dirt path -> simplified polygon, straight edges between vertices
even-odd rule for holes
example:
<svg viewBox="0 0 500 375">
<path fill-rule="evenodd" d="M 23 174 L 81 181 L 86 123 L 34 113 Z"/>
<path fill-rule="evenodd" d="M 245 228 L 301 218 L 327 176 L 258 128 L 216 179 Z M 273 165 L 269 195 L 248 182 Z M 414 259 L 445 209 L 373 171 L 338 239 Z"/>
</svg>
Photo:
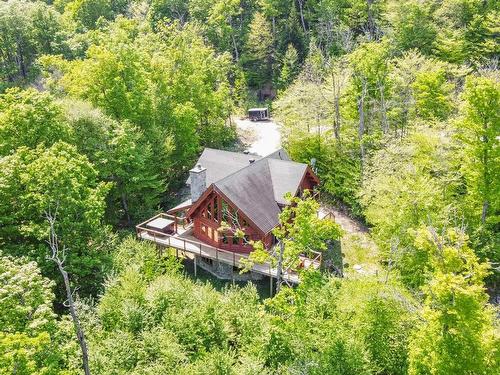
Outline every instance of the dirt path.
<svg viewBox="0 0 500 375">
<path fill-rule="evenodd" d="M 379 255 L 378 248 L 371 238 L 369 231 L 363 224 L 347 215 L 344 211 L 332 206 L 325 205 L 320 209 L 325 212 L 331 212 L 334 216 L 336 221 L 344 231 L 344 235 L 341 241 L 342 251 L 344 254 L 345 274 L 349 276 L 374 275 L 378 274 L 381 269 L 379 261 Z M 247 119 L 235 118 L 238 134 L 240 141 L 247 150 L 253 153 L 263 156 L 267 155 L 275 151 L 281 147 L 281 139 L 278 125 L 272 121 L 253 122 Z"/>
<path fill-rule="evenodd" d="M 369 234 L 369 230 L 363 224 L 347 215 L 344 211 L 339 209 L 335 207 L 328 207 L 327 210 L 332 213 L 335 217 L 336 222 L 339 224 L 346 233 L 355 234 Z"/>
<path fill-rule="evenodd" d="M 330 212 L 334 215 L 336 223 L 340 225 L 344 232 L 341 242 L 342 252 L 344 255 L 344 271 L 347 276 L 355 277 L 365 275 L 378 275 L 382 269 L 379 261 L 380 259 L 378 247 L 372 239 L 370 235 L 369 229 L 357 220 L 350 217 L 345 211 L 333 206 L 325 205 L 321 209 L 326 212 Z"/>
<path fill-rule="evenodd" d="M 241 142 L 249 152 L 263 156 L 267 155 L 277 150 L 281 147 L 281 139 L 278 125 L 272 121 L 263 121 L 253 122 L 247 119 L 239 118 L 234 118 L 237 128 L 238 136 Z"/>
</svg>

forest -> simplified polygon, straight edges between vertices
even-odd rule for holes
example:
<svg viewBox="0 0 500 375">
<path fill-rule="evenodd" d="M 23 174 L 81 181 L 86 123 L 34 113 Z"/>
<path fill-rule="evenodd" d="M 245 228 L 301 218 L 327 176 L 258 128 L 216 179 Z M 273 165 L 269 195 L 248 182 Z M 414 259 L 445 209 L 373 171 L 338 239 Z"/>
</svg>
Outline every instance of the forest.
<svg viewBox="0 0 500 375">
<path fill-rule="evenodd" d="M 489 0 L 1 0 L 0 5 L 0 374 L 138 374 L 411 374 L 500 374 L 500 1 Z M 221 286 L 189 276 L 181 260 L 135 238 L 134 225 L 177 203 L 179 190 L 204 147 L 232 150 L 239 144 L 234 118 L 255 106 L 268 106 L 280 130 L 283 145 L 293 160 L 308 163 L 315 160 L 323 204 L 334 205 L 367 228 L 371 246 L 335 228 L 323 228 L 346 246 L 373 258 L 378 272 L 372 275 L 355 274 L 345 260 L 345 277 L 317 271 L 303 271 L 299 286 L 282 288 L 272 297 L 263 296 L 254 284 Z M 306 223 L 293 243 L 320 248 Z"/>
</svg>

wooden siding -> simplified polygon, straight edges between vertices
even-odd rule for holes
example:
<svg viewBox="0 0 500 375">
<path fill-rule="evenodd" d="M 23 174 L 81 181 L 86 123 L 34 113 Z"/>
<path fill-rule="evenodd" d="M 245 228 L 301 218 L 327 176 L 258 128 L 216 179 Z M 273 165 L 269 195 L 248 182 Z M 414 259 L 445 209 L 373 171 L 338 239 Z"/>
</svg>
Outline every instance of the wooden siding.
<svg viewBox="0 0 500 375">
<path fill-rule="evenodd" d="M 272 234 L 262 235 L 245 216 L 242 212 L 237 210 L 231 203 L 225 200 L 213 189 L 203 200 L 191 214 L 191 217 L 194 224 L 194 236 L 210 245 L 226 250 L 237 252 L 248 253 L 252 251 L 252 246 L 248 244 L 248 240 L 257 241 L 261 240 L 267 248 L 271 246 L 273 241 Z M 233 236 L 233 231 L 230 230 L 225 232 L 218 231 L 223 220 L 234 228 L 240 227 L 245 233 L 245 239 Z M 237 217 L 238 224 L 234 223 Z"/>
</svg>

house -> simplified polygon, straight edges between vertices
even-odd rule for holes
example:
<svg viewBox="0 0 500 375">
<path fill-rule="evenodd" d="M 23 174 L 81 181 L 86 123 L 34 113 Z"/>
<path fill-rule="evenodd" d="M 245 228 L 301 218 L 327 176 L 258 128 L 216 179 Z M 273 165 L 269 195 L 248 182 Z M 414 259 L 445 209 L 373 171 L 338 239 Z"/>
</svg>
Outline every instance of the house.
<svg viewBox="0 0 500 375">
<path fill-rule="evenodd" d="M 274 242 L 272 231 L 279 223 L 279 215 L 283 207 L 288 204 L 283 197 L 288 192 L 298 196 L 306 189 L 313 190 L 320 181 L 308 165 L 291 161 L 286 152 L 282 149 L 264 157 L 245 153 L 231 152 L 206 148 L 193 168 L 187 182 L 190 187 L 191 199 L 169 210 L 168 213 L 175 215 L 183 211 L 183 216 L 188 222 L 193 224 L 193 236 L 205 243 L 226 250 L 237 252 L 250 252 L 252 248 L 248 241 L 261 240 L 268 249 Z M 220 231 L 222 221 L 235 228 L 242 229 L 246 235 L 242 238 L 233 235 L 234 230 Z"/>
<path fill-rule="evenodd" d="M 264 157 L 256 155 L 205 148 L 194 167 L 190 171 L 186 182 L 190 189 L 190 198 L 176 206 L 136 226 L 138 238 L 154 242 L 161 252 L 164 248 L 174 249 L 177 255 L 182 255 L 193 260 L 195 273 L 198 265 L 218 277 L 233 280 L 239 279 L 258 278 L 264 276 L 277 277 L 277 269 L 270 264 L 254 264 L 251 272 L 244 275 L 239 275 L 239 268 L 252 250 L 251 241 L 262 241 L 266 249 L 271 249 L 276 242 L 272 232 L 275 227 L 279 225 L 279 214 L 288 203 L 284 197 L 287 192 L 299 197 L 305 189 L 312 190 L 318 185 L 319 181 L 312 169 L 306 164 L 291 161 L 287 153 L 282 148 Z M 321 253 L 317 253 L 311 258 L 304 256 L 304 267 L 320 268 L 322 258 Z M 287 269 L 283 274 L 288 283 L 299 283 L 299 277 L 297 273 Z M 243 237 L 234 235 L 237 228 L 245 232 Z M 229 225 L 223 226 L 223 221 Z"/>
</svg>

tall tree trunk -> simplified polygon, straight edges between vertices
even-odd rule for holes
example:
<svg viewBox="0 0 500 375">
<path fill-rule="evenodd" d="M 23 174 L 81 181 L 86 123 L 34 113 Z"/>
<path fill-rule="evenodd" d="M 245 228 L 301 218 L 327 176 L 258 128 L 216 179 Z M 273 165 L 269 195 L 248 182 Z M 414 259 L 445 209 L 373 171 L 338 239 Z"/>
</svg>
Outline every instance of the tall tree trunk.
<svg viewBox="0 0 500 375">
<path fill-rule="evenodd" d="M 488 208 L 489 208 L 489 203 L 488 201 L 484 201 L 483 203 L 482 210 L 481 222 L 484 224 L 486 220 Z"/>
<path fill-rule="evenodd" d="M 365 155 L 364 141 L 365 123 L 365 117 L 364 106 L 366 91 L 366 81 L 362 78 L 362 90 L 361 95 L 358 101 L 359 124 L 358 131 L 358 138 L 360 145 L 360 152 L 361 174 L 361 178 L 363 178 L 364 169 Z"/>
<path fill-rule="evenodd" d="M 277 274 L 276 289 L 276 293 L 280 293 L 279 292 L 281 288 L 282 279 L 283 267 L 284 247 L 284 242 L 281 240 L 279 244 L 280 248 L 277 265 Z"/>
<path fill-rule="evenodd" d="M 375 38 L 375 23 L 373 17 L 372 8 L 372 4 L 374 0 L 367 0 L 367 21 L 368 31 L 370 36 L 370 40 L 374 40 Z"/>
<path fill-rule="evenodd" d="M 306 33 L 307 32 L 305 22 L 303 10 L 303 0 L 297 0 L 299 6 L 299 10 L 300 14 L 301 22 L 303 29 L 304 33 Z"/>
<path fill-rule="evenodd" d="M 381 115 L 382 128 L 383 134 L 387 134 L 388 130 L 389 130 L 389 126 L 387 118 L 387 114 L 385 102 L 384 91 L 384 86 L 381 82 L 378 83 L 380 95 Z"/>
<path fill-rule="evenodd" d="M 332 72 L 332 88 L 334 96 L 334 120 L 333 124 L 334 136 L 336 140 L 339 144 L 340 142 L 340 122 L 341 124 L 340 107 L 339 103 L 340 97 L 340 83 L 336 81 L 334 72 L 333 74 Z"/>
<path fill-rule="evenodd" d="M 90 375 L 89 360 L 88 351 L 84 333 L 82 329 L 76 309 L 72 291 L 67 271 L 64 268 L 65 255 L 66 249 L 63 247 L 62 254 L 60 257 L 59 244 L 55 229 L 56 218 L 49 212 L 45 214 L 50 227 L 48 244 L 51 250 L 51 256 L 48 258 L 56 264 L 63 278 L 67 297 L 67 307 L 69 307 L 70 313 L 82 354 L 82 365 L 85 375 Z"/>
<path fill-rule="evenodd" d="M 81 349 L 82 355 L 82 363 L 85 375 L 90 375 L 89 361 L 88 352 L 87 346 L 83 331 L 80 324 L 79 317 L 78 317 L 73 298 L 68 275 L 63 266 L 62 262 L 57 262 L 58 269 L 63 277 L 64 282 L 67 296 L 70 313 L 72 318 L 77 336 L 78 341 Z"/>
<path fill-rule="evenodd" d="M 127 224 L 130 228 L 132 222 L 128 205 L 126 194 L 123 192 L 122 191 L 121 198 L 122 206 L 124 210 L 127 220 Z"/>
<path fill-rule="evenodd" d="M 239 54 L 235 38 L 234 34 L 232 34 L 232 42 L 234 50 L 235 58 L 236 62 L 240 61 L 239 60 Z"/>
</svg>

